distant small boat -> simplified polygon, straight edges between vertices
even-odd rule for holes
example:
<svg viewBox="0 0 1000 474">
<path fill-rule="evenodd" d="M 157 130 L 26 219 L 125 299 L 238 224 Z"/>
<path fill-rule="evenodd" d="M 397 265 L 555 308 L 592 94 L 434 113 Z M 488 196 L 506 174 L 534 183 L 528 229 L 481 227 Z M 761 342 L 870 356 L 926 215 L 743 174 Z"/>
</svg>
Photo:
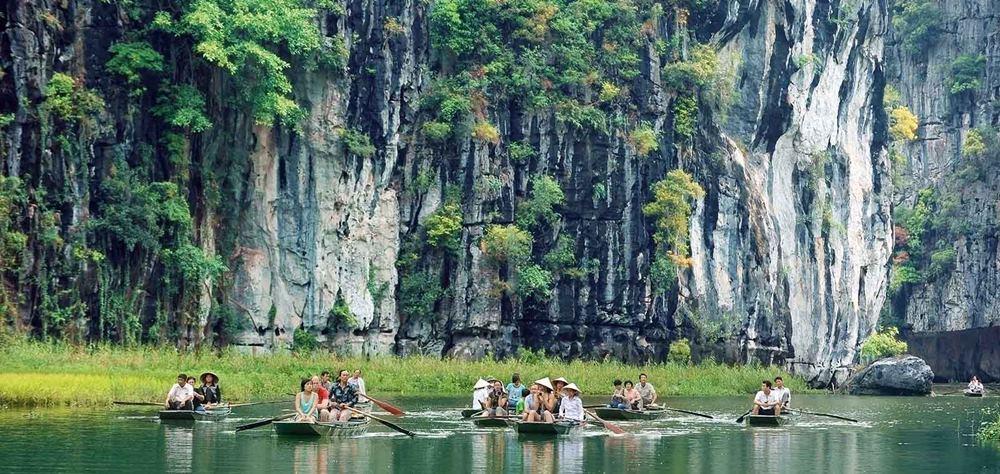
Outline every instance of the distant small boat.
<svg viewBox="0 0 1000 474">
<path fill-rule="evenodd" d="M 161 410 L 159 413 L 159 419 L 169 421 L 220 421 L 231 415 L 231 409 L 226 408 L 221 409 L 205 410 Z"/>
<path fill-rule="evenodd" d="M 657 419 L 665 415 L 667 411 L 663 409 L 631 410 L 625 410 L 617 408 L 602 407 L 594 409 L 596 413 L 600 418 L 607 420 L 652 420 Z"/>
<path fill-rule="evenodd" d="M 488 428 L 504 428 L 508 426 L 508 421 L 512 421 L 517 419 L 517 417 L 511 416 L 498 416 L 494 417 L 484 416 L 475 416 L 471 418 L 473 422 L 477 427 Z"/>
<path fill-rule="evenodd" d="M 316 423 L 293 421 L 277 421 L 273 423 L 275 433 L 279 435 L 294 436 L 314 436 L 347 437 L 362 434 L 366 432 L 370 424 L 370 418 L 364 418 L 362 419 L 355 419 L 345 422 L 334 422 Z"/>
<path fill-rule="evenodd" d="M 772 427 L 784 425 L 788 421 L 785 416 L 765 415 L 748 415 L 746 418 L 746 422 L 748 426 L 770 426 Z"/>
<path fill-rule="evenodd" d="M 509 423 L 519 435 L 529 435 L 548 436 L 565 435 L 574 432 L 584 425 L 580 422 L 564 421 L 558 421 L 553 423 L 518 421 L 510 421 Z"/>
<path fill-rule="evenodd" d="M 984 396 L 984 392 L 980 391 L 981 392 L 974 392 L 966 390 L 965 392 L 964 390 L 964 396 L 969 397 L 982 397 Z"/>
</svg>

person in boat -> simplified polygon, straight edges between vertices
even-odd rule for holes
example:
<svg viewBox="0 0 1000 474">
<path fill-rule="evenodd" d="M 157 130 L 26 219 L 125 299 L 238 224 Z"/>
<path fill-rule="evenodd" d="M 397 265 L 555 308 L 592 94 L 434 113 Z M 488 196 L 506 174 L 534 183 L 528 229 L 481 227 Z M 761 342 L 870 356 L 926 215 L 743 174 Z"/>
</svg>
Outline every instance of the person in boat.
<svg viewBox="0 0 1000 474">
<path fill-rule="evenodd" d="M 752 415 L 767 415 L 780 416 L 781 412 L 781 403 L 772 389 L 772 383 L 766 379 L 762 384 L 761 390 L 757 392 L 753 400 Z"/>
<path fill-rule="evenodd" d="M 206 372 L 200 375 L 200 378 L 202 385 L 199 390 L 203 397 L 205 407 L 210 409 L 222 403 L 222 394 L 221 389 L 218 384 L 218 378 L 213 372 Z"/>
<path fill-rule="evenodd" d="M 984 391 L 984 387 L 977 377 L 978 376 L 973 376 L 968 386 L 968 392 L 973 393 L 981 393 Z"/>
<path fill-rule="evenodd" d="M 205 411 L 204 402 L 205 398 L 202 392 L 199 388 L 195 388 L 196 380 L 192 375 L 187 378 L 187 385 L 191 387 L 192 391 L 193 397 L 191 401 L 193 409 L 196 411 Z"/>
<path fill-rule="evenodd" d="M 492 378 L 487 382 L 493 384 L 488 390 L 484 410 L 481 416 L 488 416 L 492 417 L 499 416 L 506 416 L 507 396 L 501 381 Z"/>
<path fill-rule="evenodd" d="M 526 397 L 530 394 L 530 390 L 526 387 L 521 388 L 521 396 L 515 408 L 515 413 L 518 415 L 522 415 L 525 410 L 525 401 Z"/>
<path fill-rule="evenodd" d="M 352 408 L 358 403 L 358 396 L 354 386 L 348 383 L 350 372 L 346 369 L 340 371 L 339 379 L 338 383 L 334 385 L 330 397 L 331 404 L 330 411 L 330 417 L 331 421 L 339 421 L 344 422 L 349 421 L 353 413 L 348 407 Z"/>
<path fill-rule="evenodd" d="M 624 390 L 625 402 L 627 409 L 634 410 L 642 410 L 644 407 L 642 397 L 631 380 L 626 380 L 624 383 Z"/>
<path fill-rule="evenodd" d="M 187 384 L 188 376 L 182 373 L 177 376 L 176 382 L 171 388 L 164 403 L 166 409 L 171 410 L 190 410 L 194 409 L 192 401 L 194 397 L 194 390 L 193 386 Z"/>
<path fill-rule="evenodd" d="M 559 418 L 563 420 L 568 420 L 582 422 L 584 418 L 584 410 L 582 402 L 579 396 L 580 392 L 579 388 L 573 383 L 569 383 L 563 388 L 564 396 L 560 404 Z"/>
<path fill-rule="evenodd" d="M 654 386 L 648 382 L 648 375 L 642 372 L 639 376 L 639 383 L 636 387 L 642 399 L 643 406 L 648 407 L 655 404 L 657 397 L 657 393 Z"/>
<path fill-rule="evenodd" d="M 329 392 L 332 388 L 333 382 L 331 379 L 331 374 L 329 371 L 323 370 L 320 375 L 321 386 Z"/>
<path fill-rule="evenodd" d="M 559 377 L 552 381 L 555 389 L 550 393 L 549 400 L 548 409 L 553 416 L 559 413 L 560 406 L 562 399 L 564 396 L 562 391 L 564 387 L 568 385 L 568 381 L 564 377 Z"/>
<path fill-rule="evenodd" d="M 507 384 L 505 390 L 508 396 L 508 411 L 516 411 L 518 405 L 522 398 L 522 393 L 525 388 L 521 383 L 521 379 L 519 373 L 514 373 L 511 378 L 511 383 Z"/>
<path fill-rule="evenodd" d="M 553 390 L 552 384 L 547 377 L 537 381 L 532 385 L 530 394 L 525 399 L 525 410 L 521 420 L 532 422 L 553 422 L 554 420 L 552 413 L 548 409 L 550 395 Z"/>
<path fill-rule="evenodd" d="M 480 377 L 474 386 L 473 391 L 473 395 L 472 408 L 483 410 L 485 407 L 485 402 L 489 386 L 488 382 Z"/>
<path fill-rule="evenodd" d="M 616 378 L 613 382 L 614 389 L 609 403 L 607 406 L 610 408 L 627 409 L 625 394 L 625 390 L 622 385 L 622 381 Z"/>
<path fill-rule="evenodd" d="M 313 391 L 317 393 L 318 397 L 318 402 L 317 407 L 318 411 L 319 421 L 323 422 L 330 421 L 330 403 L 330 392 L 323 387 L 321 377 L 315 375 L 310 378 L 313 387 Z"/>
<path fill-rule="evenodd" d="M 358 395 L 366 395 L 366 389 L 364 380 L 362 377 L 362 372 L 360 369 L 356 369 L 351 377 L 348 381 L 348 383 L 354 386 L 356 391 Z"/>
<path fill-rule="evenodd" d="M 787 387 L 783 385 L 783 381 L 782 377 L 778 376 L 774 378 L 774 386 L 772 391 L 774 392 L 776 397 L 779 401 L 783 410 L 787 410 L 790 406 L 790 391 Z"/>
<path fill-rule="evenodd" d="M 301 383 L 301 391 L 296 395 L 294 404 L 296 413 L 295 421 L 315 423 L 319 414 L 319 395 L 314 389 L 315 387 L 312 379 L 303 379 Z"/>
</svg>

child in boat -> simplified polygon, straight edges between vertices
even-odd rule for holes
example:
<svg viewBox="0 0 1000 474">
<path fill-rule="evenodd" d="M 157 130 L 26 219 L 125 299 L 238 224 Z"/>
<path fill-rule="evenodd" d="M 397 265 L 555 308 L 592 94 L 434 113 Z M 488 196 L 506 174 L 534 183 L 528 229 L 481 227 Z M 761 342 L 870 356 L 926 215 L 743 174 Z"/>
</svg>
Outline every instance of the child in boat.
<svg viewBox="0 0 1000 474">
<path fill-rule="evenodd" d="M 295 408 L 296 412 L 295 421 L 301 421 L 313 423 L 317 421 L 319 398 L 318 394 L 314 391 L 314 387 L 311 379 L 303 379 L 301 385 L 301 392 L 295 396 Z"/>
<path fill-rule="evenodd" d="M 522 387 L 521 392 L 521 396 L 518 401 L 516 405 L 515 411 L 517 415 L 522 415 L 525 410 L 525 401 L 526 397 L 530 394 L 530 390 L 526 387 Z"/>
<path fill-rule="evenodd" d="M 610 403 L 608 405 L 609 408 L 614 408 L 623 409 L 623 410 L 627 408 L 624 388 L 622 386 L 622 381 L 619 379 L 615 379 L 613 382 L 614 389 L 612 394 Z"/>
</svg>

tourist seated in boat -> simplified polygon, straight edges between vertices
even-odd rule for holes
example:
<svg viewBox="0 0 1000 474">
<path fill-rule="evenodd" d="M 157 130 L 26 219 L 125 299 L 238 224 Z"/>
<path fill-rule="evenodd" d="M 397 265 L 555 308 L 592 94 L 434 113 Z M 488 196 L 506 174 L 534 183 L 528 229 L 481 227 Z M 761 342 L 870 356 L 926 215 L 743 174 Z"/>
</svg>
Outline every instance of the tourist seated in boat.
<svg viewBox="0 0 1000 474">
<path fill-rule="evenodd" d="M 518 405 L 522 398 L 522 393 L 526 387 L 521 384 L 521 379 L 519 373 L 514 373 L 511 378 L 511 383 L 506 385 L 505 390 L 508 396 L 508 408 L 507 406 L 508 411 L 516 411 Z"/>
<path fill-rule="evenodd" d="M 522 420 L 532 422 L 553 422 L 554 418 L 551 411 L 548 410 L 550 396 L 554 388 L 547 377 L 536 381 L 531 387 L 530 392 L 525 398 L 525 406 Z"/>
<path fill-rule="evenodd" d="M 332 388 L 333 384 L 331 373 L 325 370 L 321 372 L 320 377 L 321 386 L 329 392 Z"/>
<path fill-rule="evenodd" d="M 365 382 L 362 376 L 362 372 L 360 369 L 356 369 L 351 377 L 348 381 L 355 389 L 358 395 L 366 395 L 366 391 Z"/>
<path fill-rule="evenodd" d="M 200 378 L 202 386 L 197 390 L 203 397 L 205 407 L 210 409 L 222 403 L 222 394 L 221 389 L 218 384 L 219 380 L 215 373 L 210 372 L 206 372 L 200 375 Z"/>
<path fill-rule="evenodd" d="M 548 410 L 554 415 L 558 414 L 559 412 L 561 402 L 564 395 L 562 391 L 564 387 L 568 385 L 568 381 L 564 377 L 560 377 L 553 380 L 554 389 L 549 398 Z"/>
<path fill-rule="evenodd" d="M 485 407 L 485 401 L 490 383 L 480 377 L 474 386 L 473 391 L 472 408 L 483 410 Z"/>
<path fill-rule="evenodd" d="M 616 379 L 612 382 L 614 387 L 610 402 L 607 406 L 610 408 L 627 409 L 625 394 L 625 390 L 620 379 Z"/>
<path fill-rule="evenodd" d="M 770 415 L 779 416 L 781 413 L 781 405 L 780 400 L 776 397 L 775 393 L 772 389 L 772 383 L 766 379 L 762 384 L 761 390 L 757 392 L 753 400 L 752 415 Z"/>
<path fill-rule="evenodd" d="M 639 376 L 639 383 L 636 387 L 642 399 L 642 404 L 647 407 L 654 405 L 658 396 L 654 386 L 650 383 L 648 383 L 648 375 L 642 372 Z"/>
<path fill-rule="evenodd" d="M 319 421 L 324 422 L 331 421 L 331 409 L 330 392 L 323 387 L 320 376 L 312 376 L 311 381 L 313 385 L 313 391 L 317 393 L 318 399 L 317 410 L 318 408 Z"/>
<path fill-rule="evenodd" d="M 631 380 L 626 380 L 624 383 L 624 390 L 625 402 L 627 409 L 636 410 L 642 410 L 644 407 L 641 395 Z"/>
<path fill-rule="evenodd" d="M 984 387 L 977 377 L 978 376 L 973 376 L 968 386 L 968 391 L 971 393 L 981 393 L 984 391 Z"/>
<path fill-rule="evenodd" d="M 790 391 L 787 387 L 783 385 L 783 381 L 782 377 L 778 376 L 774 380 L 774 386 L 772 392 L 774 392 L 776 397 L 779 401 L 781 405 L 782 409 L 787 410 L 790 405 Z"/>
<path fill-rule="evenodd" d="M 493 385 L 488 389 L 483 412 L 480 416 L 506 416 L 507 412 L 507 395 L 501 381 L 492 378 L 487 381 Z"/>
<path fill-rule="evenodd" d="M 333 386 L 333 390 L 330 394 L 330 421 L 348 422 L 353 414 L 349 407 L 353 408 L 358 403 L 358 396 L 354 386 L 350 385 L 348 381 L 351 373 L 347 370 L 341 370 L 338 383 Z"/>
<path fill-rule="evenodd" d="M 563 420 L 578 421 L 583 421 L 584 417 L 584 410 L 582 402 L 580 398 L 580 389 L 573 383 L 568 383 L 563 389 L 564 396 L 560 404 L 559 418 Z"/>
<path fill-rule="evenodd" d="M 192 376 L 187 377 L 187 385 L 192 387 L 192 394 L 193 396 L 191 401 L 193 410 L 200 411 L 205 411 L 204 402 L 205 398 L 199 388 L 194 388 L 197 380 Z"/>
<path fill-rule="evenodd" d="M 516 415 L 522 415 L 525 410 L 525 401 L 526 397 L 530 394 L 530 389 L 524 386 L 521 390 L 521 396 L 517 403 L 515 410 Z"/>
<path fill-rule="evenodd" d="M 194 387 L 187 384 L 188 376 L 182 373 L 177 376 L 176 382 L 171 388 L 164 403 L 167 410 L 193 410 Z"/>
<path fill-rule="evenodd" d="M 319 396 L 315 389 L 312 379 L 303 379 L 301 383 L 301 392 L 296 395 L 294 404 L 296 413 L 294 421 L 316 423 L 319 416 Z"/>
</svg>

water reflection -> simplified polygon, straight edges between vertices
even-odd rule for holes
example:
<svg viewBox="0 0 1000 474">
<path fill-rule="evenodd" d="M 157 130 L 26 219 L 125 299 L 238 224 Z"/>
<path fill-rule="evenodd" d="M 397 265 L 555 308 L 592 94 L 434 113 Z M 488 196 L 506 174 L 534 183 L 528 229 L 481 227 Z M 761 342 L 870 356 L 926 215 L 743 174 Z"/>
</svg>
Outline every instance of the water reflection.
<svg viewBox="0 0 1000 474">
<path fill-rule="evenodd" d="M 166 423 L 161 425 L 163 432 L 166 465 L 165 470 L 169 473 L 175 472 L 182 473 L 190 472 L 192 468 L 194 430 L 192 426 L 177 425 Z"/>
<path fill-rule="evenodd" d="M 566 473 L 580 473 L 584 472 L 584 439 L 578 436 L 559 439 L 557 442 L 558 460 L 557 466 L 561 474 Z"/>
</svg>

